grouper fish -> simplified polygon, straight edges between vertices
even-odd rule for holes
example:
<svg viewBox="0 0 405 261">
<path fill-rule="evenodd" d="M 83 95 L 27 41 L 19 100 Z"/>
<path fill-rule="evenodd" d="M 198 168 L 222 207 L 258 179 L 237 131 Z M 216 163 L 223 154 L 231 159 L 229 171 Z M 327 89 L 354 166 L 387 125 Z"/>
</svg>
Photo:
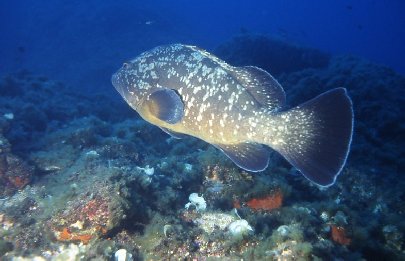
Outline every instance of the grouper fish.
<svg viewBox="0 0 405 261">
<path fill-rule="evenodd" d="M 230 65 L 208 52 L 197 47 L 180 44 L 173 44 L 158 47 L 143 53 L 134 59 L 125 63 L 112 77 L 112 84 L 128 104 L 145 120 L 157 126 L 172 136 L 178 138 L 190 135 L 205 141 L 217 147 L 239 167 L 248 171 L 257 172 L 265 170 L 269 163 L 270 153 L 269 147 L 281 154 L 285 159 L 311 181 L 321 186 L 331 186 L 341 171 L 347 159 L 352 138 L 353 122 L 352 102 L 344 88 L 332 89 L 292 109 L 285 110 L 286 98 L 282 86 L 266 71 L 254 66 L 236 67 Z"/>
</svg>

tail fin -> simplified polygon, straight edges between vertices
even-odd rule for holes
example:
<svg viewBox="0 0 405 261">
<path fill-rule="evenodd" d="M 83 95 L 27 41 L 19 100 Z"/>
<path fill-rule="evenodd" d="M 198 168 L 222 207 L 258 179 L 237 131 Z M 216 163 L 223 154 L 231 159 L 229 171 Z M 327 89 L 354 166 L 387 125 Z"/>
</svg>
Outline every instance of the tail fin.
<svg viewBox="0 0 405 261">
<path fill-rule="evenodd" d="M 337 88 L 324 93 L 309 101 L 288 111 L 279 113 L 266 126 L 272 129 L 266 133 L 272 136 L 266 139 L 266 144 L 273 148 L 280 153 L 308 179 L 322 186 L 329 186 L 333 184 L 345 164 L 349 151 L 352 138 L 353 122 L 353 114 L 352 103 L 344 88 Z"/>
</svg>

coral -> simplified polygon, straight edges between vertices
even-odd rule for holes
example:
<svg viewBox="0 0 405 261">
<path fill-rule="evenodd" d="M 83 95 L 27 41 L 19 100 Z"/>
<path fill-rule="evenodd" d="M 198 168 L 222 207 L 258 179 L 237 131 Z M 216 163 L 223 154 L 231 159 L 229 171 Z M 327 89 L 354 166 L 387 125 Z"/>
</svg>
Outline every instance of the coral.
<svg viewBox="0 0 405 261">
<path fill-rule="evenodd" d="M 189 196 L 189 201 L 185 206 L 186 209 L 188 210 L 190 206 L 194 206 L 195 208 L 198 212 L 203 211 L 206 209 L 207 205 L 205 200 L 202 196 L 198 196 L 198 193 L 191 193 Z"/>
<path fill-rule="evenodd" d="M 68 229 L 70 228 L 64 227 L 63 230 L 58 233 L 57 238 L 58 240 L 62 241 L 66 241 L 70 242 L 71 241 L 73 242 L 78 241 L 83 243 L 84 244 L 88 244 L 89 242 L 93 237 L 93 235 L 89 234 L 79 234 L 73 233 Z"/>
<path fill-rule="evenodd" d="M 310 260 L 309 258 L 312 251 L 312 246 L 310 243 L 306 242 L 300 243 L 296 241 L 292 240 L 290 240 L 281 243 L 277 245 L 277 247 L 271 250 L 267 250 L 266 254 L 267 258 L 271 258 L 273 260 Z"/>
<path fill-rule="evenodd" d="M 116 251 L 114 255 L 114 260 L 117 261 L 130 261 L 134 260 L 132 258 L 132 254 L 128 253 L 129 252 L 125 249 L 120 249 Z"/>
<path fill-rule="evenodd" d="M 116 227 L 125 217 L 125 210 L 126 204 L 125 200 L 120 198 L 114 190 L 114 187 L 105 184 L 101 182 L 94 182 L 90 188 L 77 196 L 76 200 L 72 201 L 68 201 L 66 205 L 62 208 L 47 222 L 57 240 L 64 242 L 80 242 L 87 244 L 92 240 L 104 235 L 108 234 L 110 230 Z"/>
<path fill-rule="evenodd" d="M 48 229 L 42 223 L 36 226 L 35 225 L 27 226 L 25 223 L 23 227 L 16 230 L 19 232 L 14 234 L 15 235 L 10 235 L 11 241 L 13 244 L 15 253 L 19 253 L 28 254 L 42 247 L 49 247 L 50 243 L 48 239 Z"/>
<path fill-rule="evenodd" d="M 90 222 L 94 224 L 92 225 L 104 227 L 108 226 L 108 221 L 110 213 L 108 204 L 110 203 L 104 198 L 102 197 L 95 197 L 89 201 L 80 209 L 79 220 L 83 221 L 84 222 Z"/>
<path fill-rule="evenodd" d="M 282 225 L 275 229 L 270 237 L 264 239 L 258 242 L 257 246 L 251 252 L 247 252 L 244 256 L 248 259 L 253 260 L 311 260 L 316 257 L 313 254 L 313 247 L 311 243 L 304 241 L 304 235 L 301 224 L 291 224 L 289 225 Z"/>
<path fill-rule="evenodd" d="M 192 221 L 195 223 L 202 229 L 207 233 L 210 234 L 217 230 L 221 230 L 223 231 L 233 222 L 237 220 L 235 216 L 223 213 L 215 212 L 205 212 L 199 217 Z"/>
<path fill-rule="evenodd" d="M 271 237 L 273 244 L 277 245 L 281 242 L 288 240 L 298 241 L 299 242 L 303 241 L 304 237 L 304 236 L 301 225 L 299 224 L 291 224 L 289 225 L 283 225 L 279 226 L 275 231 L 274 230 Z"/>
<path fill-rule="evenodd" d="M 234 221 L 228 225 L 228 228 L 231 235 L 236 238 L 243 238 L 243 236 L 253 232 L 253 228 L 249 225 L 247 221 L 243 219 L 239 219 L 239 220 Z"/>
<path fill-rule="evenodd" d="M 10 242 L 8 242 L 2 239 L 0 239 L 0 257 L 2 256 L 13 249 L 13 244 Z"/>
<path fill-rule="evenodd" d="M 9 153 L 11 150 L 11 145 L 7 139 L 5 138 L 1 132 L 1 125 L 0 127 L 0 155 L 2 154 Z M 1 165 L 0 166 L 0 170 L 5 167 Z M 4 164 L 3 162 L 2 164 Z"/>
<path fill-rule="evenodd" d="M 105 234 L 110 222 L 111 214 L 109 210 L 108 202 L 105 198 L 97 197 L 90 199 L 83 197 L 78 202 L 68 206 L 62 213 L 54 217 L 51 222 L 52 227 L 54 227 L 56 238 L 61 241 L 80 241 L 87 244 L 91 238 L 98 234 Z"/>
<path fill-rule="evenodd" d="M 281 191 L 282 190 L 276 190 L 276 191 L 269 195 L 264 197 L 258 198 L 254 198 L 246 202 L 246 205 L 250 208 L 255 211 L 262 210 L 268 211 L 279 208 L 282 206 L 283 200 L 283 195 Z"/>
<path fill-rule="evenodd" d="M 0 79 L 0 115 L 6 114 L 12 112 L 15 117 L 9 121 L 11 126 L 9 133 L 4 133 L 12 144 L 15 150 L 27 152 L 32 148 L 34 142 L 41 138 L 48 131 L 57 129 L 77 118 L 82 118 L 88 116 L 95 116 L 99 119 L 115 123 L 118 119 L 122 120 L 126 116 L 130 116 L 130 110 L 121 103 L 113 100 L 104 95 L 97 95 L 97 98 L 78 95 L 62 84 L 54 81 L 47 80 L 45 77 L 32 75 L 31 73 L 25 71 L 5 76 Z M 88 135 L 83 125 L 82 136 Z M 108 110 L 98 104 L 110 105 Z"/>
<path fill-rule="evenodd" d="M 12 260 L 19 261 L 44 261 L 48 260 L 59 261 L 69 261 L 78 260 L 82 259 L 86 251 L 86 246 L 82 245 L 69 244 L 68 246 L 60 246 L 57 250 L 53 251 L 48 251 L 44 252 L 41 256 L 30 255 L 29 257 L 25 257 L 17 256 L 13 257 Z"/>
<path fill-rule="evenodd" d="M 351 240 L 347 235 L 345 228 L 338 226 L 332 224 L 330 227 L 331 231 L 331 237 L 333 241 L 342 245 L 349 245 L 351 244 Z"/>
<path fill-rule="evenodd" d="M 34 174 L 34 168 L 26 163 L 20 158 L 10 153 L 0 153 L 0 197 L 11 195 L 17 191 L 25 187 L 31 180 Z"/>
<path fill-rule="evenodd" d="M 385 241 L 386 239 L 387 246 L 398 251 L 403 251 L 404 247 L 404 239 L 403 241 L 404 236 L 403 233 L 401 233 L 397 227 L 393 225 L 387 225 L 383 227 L 382 231 L 384 235 Z"/>
</svg>

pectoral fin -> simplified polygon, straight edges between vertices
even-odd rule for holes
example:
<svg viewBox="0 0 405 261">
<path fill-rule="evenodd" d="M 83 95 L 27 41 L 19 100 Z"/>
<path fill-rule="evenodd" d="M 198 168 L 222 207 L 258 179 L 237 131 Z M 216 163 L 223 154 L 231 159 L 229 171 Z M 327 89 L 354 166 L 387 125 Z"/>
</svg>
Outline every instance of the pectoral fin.
<svg viewBox="0 0 405 261">
<path fill-rule="evenodd" d="M 149 95 L 148 99 L 144 102 L 144 106 L 148 107 L 150 113 L 155 117 L 170 124 L 174 124 L 179 122 L 183 118 L 184 112 L 184 105 L 179 94 L 175 91 L 171 89 L 166 88 L 164 89 L 160 89 L 155 91 Z"/>
</svg>

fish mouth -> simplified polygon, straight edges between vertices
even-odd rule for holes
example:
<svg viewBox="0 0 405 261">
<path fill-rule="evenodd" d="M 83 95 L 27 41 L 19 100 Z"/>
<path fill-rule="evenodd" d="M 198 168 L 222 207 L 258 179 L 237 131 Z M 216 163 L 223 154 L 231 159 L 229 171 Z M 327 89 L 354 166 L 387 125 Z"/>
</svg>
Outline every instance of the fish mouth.
<svg viewBox="0 0 405 261">
<path fill-rule="evenodd" d="M 115 72 L 111 77 L 111 82 L 114 87 L 119 94 L 125 99 L 125 94 L 122 82 L 120 79 L 119 72 Z"/>
<path fill-rule="evenodd" d="M 111 82 L 113 86 L 117 89 L 118 85 L 118 77 L 117 73 L 114 73 L 111 78 Z"/>
<path fill-rule="evenodd" d="M 111 82 L 112 84 L 116 90 L 124 99 L 129 105 L 137 111 L 138 108 L 140 104 L 140 101 L 136 102 L 138 100 L 135 94 L 131 92 L 131 96 L 128 87 L 125 83 L 125 78 L 123 78 L 123 73 L 119 69 L 116 73 L 112 74 L 111 78 Z"/>
</svg>

